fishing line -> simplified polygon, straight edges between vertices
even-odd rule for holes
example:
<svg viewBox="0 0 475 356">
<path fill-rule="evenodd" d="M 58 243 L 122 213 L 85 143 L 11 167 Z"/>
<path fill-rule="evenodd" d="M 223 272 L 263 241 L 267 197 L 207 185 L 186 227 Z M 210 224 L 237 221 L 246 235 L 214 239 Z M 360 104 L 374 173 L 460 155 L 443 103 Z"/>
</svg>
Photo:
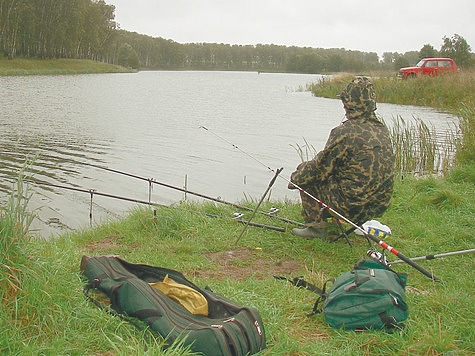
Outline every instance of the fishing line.
<svg viewBox="0 0 475 356">
<path fill-rule="evenodd" d="M 199 127 L 205 130 L 214 135 L 223 141 L 231 145 L 231 146 L 247 156 L 265 167 L 275 174 L 276 172 L 276 170 L 275 170 L 261 161 L 256 158 L 240 148 L 238 146 L 224 138 L 215 133 L 204 126 L 201 126 Z"/>
<path fill-rule="evenodd" d="M 317 198 L 311 194 L 306 191 L 302 188 L 288 179 L 284 177 L 279 175 L 279 179 L 280 178 L 293 185 L 297 189 L 301 192 L 305 194 L 322 206 L 322 209 L 327 209 L 335 215 L 354 227 L 354 228 L 359 230 L 366 235 L 367 233 L 366 231 L 345 217 L 334 210 Z M 260 164 L 275 174 L 277 172 L 270 167 L 247 152 L 243 150 L 236 145 L 225 138 L 210 130 L 204 126 L 199 127 L 203 129 L 217 137 L 223 141 L 233 146 L 233 147 Z"/>
</svg>

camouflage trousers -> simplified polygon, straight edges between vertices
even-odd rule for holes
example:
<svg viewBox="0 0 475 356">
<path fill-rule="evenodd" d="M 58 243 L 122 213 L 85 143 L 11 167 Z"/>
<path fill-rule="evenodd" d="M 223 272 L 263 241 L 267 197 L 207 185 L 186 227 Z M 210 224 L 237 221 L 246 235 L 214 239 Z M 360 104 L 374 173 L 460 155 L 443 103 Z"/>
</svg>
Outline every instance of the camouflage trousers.
<svg viewBox="0 0 475 356">
<path fill-rule="evenodd" d="M 389 202 L 374 202 L 366 201 L 364 204 L 351 201 L 342 197 L 338 190 L 328 186 L 321 185 L 316 187 L 306 187 L 305 190 L 323 203 L 327 205 L 334 210 L 348 219 L 357 224 L 361 224 L 371 219 L 381 216 L 383 212 L 387 209 Z M 304 193 L 300 192 L 302 204 L 302 215 L 307 226 L 318 227 L 333 215 L 328 210 Z"/>
</svg>

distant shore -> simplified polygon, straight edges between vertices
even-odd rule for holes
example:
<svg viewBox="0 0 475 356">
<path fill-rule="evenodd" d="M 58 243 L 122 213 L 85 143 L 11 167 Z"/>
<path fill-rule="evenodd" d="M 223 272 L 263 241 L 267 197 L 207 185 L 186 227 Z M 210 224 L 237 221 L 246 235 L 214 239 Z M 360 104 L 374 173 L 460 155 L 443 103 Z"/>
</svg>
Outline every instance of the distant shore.
<svg viewBox="0 0 475 356">
<path fill-rule="evenodd" d="M 105 73 L 127 73 L 136 72 L 136 70 L 131 69 L 120 66 L 90 60 L 70 59 L 46 59 L 16 58 L 12 60 L 9 60 L 5 58 L 0 58 L 0 76 L 40 75 L 82 74 Z"/>
</svg>

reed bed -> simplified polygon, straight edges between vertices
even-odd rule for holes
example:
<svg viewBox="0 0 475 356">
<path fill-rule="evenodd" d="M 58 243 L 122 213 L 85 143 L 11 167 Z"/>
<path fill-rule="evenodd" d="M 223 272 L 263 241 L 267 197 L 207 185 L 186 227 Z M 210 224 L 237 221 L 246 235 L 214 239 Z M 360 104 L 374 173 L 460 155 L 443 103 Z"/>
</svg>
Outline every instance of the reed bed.
<svg viewBox="0 0 475 356">
<path fill-rule="evenodd" d="M 461 139 L 457 143 L 457 152 L 456 156 L 458 161 L 470 163 L 474 164 L 473 163 L 475 155 L 475 107 L 472 105 L 461 104 L 457 112 L 458 116 L 460 119 L 459 124 L 461 135 Z"/>
<path fill-rule="evenodd" d="M 380 77 L 374 81 L 375 89 L 378 100 L 384 102 L 413 105 L 431 106 L 443 110 L 457 110 L 461 102 L 469 107 L 474 105 L 475 81 L 475 70 L 462 70 L 455 74 L 441 75 L 437 77 L 421 76 L 413 80 L 402 80 L 392 77 Z"/>
<path fill-rule="evenodd" d="M 421 175 L 435 173 L 445 173 L 454 165 L 455 161 L 456 150 L 462 137 L 461 131 L 456 128 L 440 133 L 419 119 L 409 122 L 398 116 L 393 122 L 390 131 L 395 157 L 395 170 L 397 174 L 402 175 L 409 173 L 413 175 Z"/>
</svg>

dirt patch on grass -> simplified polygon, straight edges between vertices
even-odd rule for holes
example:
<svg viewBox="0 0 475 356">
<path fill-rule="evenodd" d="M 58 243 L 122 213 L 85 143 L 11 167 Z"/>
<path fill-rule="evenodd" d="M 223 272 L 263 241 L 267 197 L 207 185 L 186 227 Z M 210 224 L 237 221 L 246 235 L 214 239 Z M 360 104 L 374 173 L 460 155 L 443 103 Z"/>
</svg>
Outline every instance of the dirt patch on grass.
<svg viewBox="0 0 475 356">
<path fill-rule="evenodd" d="M 121 246 L 120 245 L 115 239 L 109 237 L 100 241 L 94 242 L 92 242 L 87 245 L 86 245 L 84 249 L 89 251 L 104 250 L 112 250 L 116 249 Z"/>
<path fill-rule="evenodd" d="M 294 260 L 275 260 L 263 257 L 262 252 L 258 249 L 254 249 L 242 247 L 235 250 L 204 254 L 208 259 L 220 266 L 215 270 L 203 269 L 193 271 L 195 276 L 206 277 L 211 277 L 217 279 L 233 279 L 240 280 L 252 277 L 256 279 L 264 279 L 276 275 L 285 275 L 294 274 L 303 269 L 304 265 L 302 262 Z"/>
<path fill-rule="evenodd" d="M 121 247 L 125 246 L 129 248 L 137 248 L 141 246 L 138 244 L 131 244 L 125 245 L 113 237 L 108 237 L 99 241 L 93 242 L 90 243 L 83 248 L 83 250 L 88 251 L 93 251 L 116 250 Z"/>
</svg>

